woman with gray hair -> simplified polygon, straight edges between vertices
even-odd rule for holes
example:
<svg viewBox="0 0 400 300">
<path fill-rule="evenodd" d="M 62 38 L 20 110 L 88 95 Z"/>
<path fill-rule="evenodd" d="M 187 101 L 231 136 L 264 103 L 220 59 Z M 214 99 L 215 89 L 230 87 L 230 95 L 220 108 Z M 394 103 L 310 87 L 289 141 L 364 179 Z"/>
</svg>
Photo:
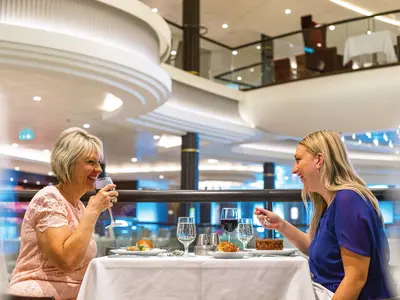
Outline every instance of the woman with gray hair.
<svg viewBox="0 0 400 300">
<path fill-rule="evenodd" d="M 112 206 L 118 195 L 114 184 L 107 185 L 94 196 L 90 197 L 86 209 L 80 199 L 87 191 L 95 190 L 95 183 L 102 170 L 99 163 L 103 156 L 102 143 L 98 138 L 79 128 L 70 128 L 61 133 L 56 142 L 51 155 L 51 167 L 59 181 L 58 185 L 45 187 L 34 196 L 27 209 L 23 221 L 21 231 L 21 246 L 18 259 L 9 284 L 9 294 L 22 296 L 45 297 L 55 297 L 55 299 L 75 299 L 77 295 L 88 264 L 96 255 L 97 250 L 93 235 L 95 225 L 100 213 Z"/>
</svg>

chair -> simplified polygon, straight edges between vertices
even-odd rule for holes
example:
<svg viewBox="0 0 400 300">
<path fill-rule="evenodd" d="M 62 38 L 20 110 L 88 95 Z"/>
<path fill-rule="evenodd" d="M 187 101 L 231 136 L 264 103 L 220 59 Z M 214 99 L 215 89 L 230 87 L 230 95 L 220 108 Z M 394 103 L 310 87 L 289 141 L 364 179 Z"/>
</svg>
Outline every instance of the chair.
<svg viewBox="0 0 400 300">
<path fill-rule="evenodd" d="M 55 298 L 53 297 L 39 297 L 21 296 L 11 295 L 7 295 L 5 299 L 12 300 L 55 300 Z"/>
<path fill-rule="evenodd" d="M 285 59 L 274 60 L 274 71 L 275 83 L 287 82 L 291 80 L 292 78 L 292 72 L 289 58 L 283 58 Z"/>
</svg>

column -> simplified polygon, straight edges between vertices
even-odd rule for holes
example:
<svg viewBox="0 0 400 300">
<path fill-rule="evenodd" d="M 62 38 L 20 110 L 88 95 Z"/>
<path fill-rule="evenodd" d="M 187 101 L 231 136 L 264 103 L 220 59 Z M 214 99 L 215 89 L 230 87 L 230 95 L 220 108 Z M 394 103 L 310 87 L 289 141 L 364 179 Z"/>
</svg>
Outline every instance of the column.
<svg viewBox="0 0 400 300">
<path fill-rule="evenodd" d="M 265 189 L 275 189 L 275 164 L 270 162 L 266 162 L 263 166 L 264 190 Z M 266 209 L 272 211 L 272 202 L 270 201 L 266 203 Z M 268 238 L 272 238 L 273 236 L 273 231 L 271 230 L 267 230 Z"/>
<path fill-rule="evenodd" d="M 262 43 L 261 41 L 261 62 L 262 82 L 261 80 L 262 85 L 272 84 L 274 81 L 274 75 L 273 54 L 274 56 L 273 49 L 273 41 L 269 39 L 270 37 L 263 34 L 261 36 Z"/>
<path fill-rule="evenodd" d="M 199 139 L 197 133 L 188 133 L 184 136 L 182 136 L 181 157 L 181 190 L 198 190 L 199 170 L 198 171 L 199 155 Z M 188 203 L 182 203 L 179 208 L 179 216 L 189 216 L 189 211 L 191 207 Z"/>
<path fill-rule="evenodd" d="M 182 18 L 183 22 L 183 69 L 195 75 L 200 75 L 200 36 L 199 32 L 200 28 L 200 0 L 183 0 L 182 10 L 183 12 Z"/>
</svg>

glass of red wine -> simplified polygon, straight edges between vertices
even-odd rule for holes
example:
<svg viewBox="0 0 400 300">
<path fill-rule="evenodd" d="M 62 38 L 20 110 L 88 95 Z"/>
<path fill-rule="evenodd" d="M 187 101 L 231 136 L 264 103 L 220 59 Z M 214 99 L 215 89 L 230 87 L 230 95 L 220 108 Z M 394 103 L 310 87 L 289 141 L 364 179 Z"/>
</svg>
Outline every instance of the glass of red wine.
<svg viewBox="0 0 400 300">
<path fill-rule="evenodd" d="M 231 238 L 231 234 L 238 228 L 239 220 L 239 213 L 237 208 L 223 208 L 221 212 L 221 225 L 223 229 L 228 235 L 228 241 L 230 242 Z"/>
</svg>

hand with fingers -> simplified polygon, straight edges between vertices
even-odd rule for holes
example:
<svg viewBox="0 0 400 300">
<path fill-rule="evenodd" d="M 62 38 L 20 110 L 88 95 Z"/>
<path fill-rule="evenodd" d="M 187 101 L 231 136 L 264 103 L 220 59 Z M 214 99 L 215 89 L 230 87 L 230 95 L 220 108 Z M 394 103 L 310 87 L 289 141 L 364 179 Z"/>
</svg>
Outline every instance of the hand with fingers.
<svg viewBox="0 0 400 300">
<path fill-rule="evenodd" d="M 117 202 L 118 193 L 115 189 L 116 185 L 114 184 L 109 184 L 97 192 L 97 194 L 91 197 L 90 197 L 87 208 L 90 209 L 97 211 L 99 214 L 105 210 L 112 207 L 113 203 Z"/>
<path fill-rule="evenodd" d="M 285 222 L 280 216 L 268 210 L 261 208 L 256 207 L 254 212 L 263 227 L 267 229 L 280 231 L 283 227 Z"/>
</svg>

